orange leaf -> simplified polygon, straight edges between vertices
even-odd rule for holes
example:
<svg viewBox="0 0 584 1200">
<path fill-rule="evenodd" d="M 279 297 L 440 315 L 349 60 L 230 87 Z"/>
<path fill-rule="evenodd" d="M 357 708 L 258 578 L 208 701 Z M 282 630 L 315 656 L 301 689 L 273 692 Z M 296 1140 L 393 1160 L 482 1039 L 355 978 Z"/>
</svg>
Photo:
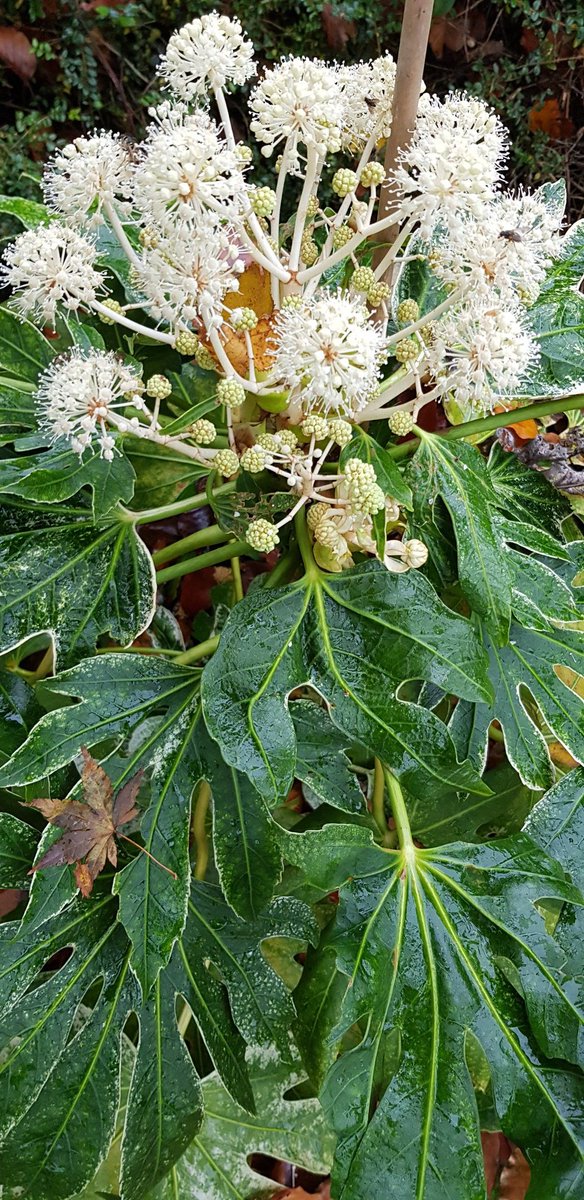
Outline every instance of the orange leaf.
<svg viewBox="0 0 584 1200">
<path fill-rule="evenodd" d="M 37 61 L 28 38 L 24 33 L 11 27 L 1 26 L 0 31 L 0 60 L 25 82 L 29 82 L 35 73 Z"/>
<path fill-rule="evenodd" d="M 570 137 L 574 134 L 575 128 L 574 123 L 562 113 L 558 100 L 554 97 L 550 97 L 541 105 L 535 106 L 529 111 L 528 120 L 529 129 L 533 132 L 542 131 L 552 140 L 562 140 Z"/>
<path fill-rule="evenodd" d="M 252 261 L 239 276 L 239 290 L 227 293 L 223 301 L 225 307 L 231 310 L 241 307 L 249 307 L 260 317 L 269 316 L 273 310 L 273 304 L 271 292 L 271 282 L 269 274 L 262 266 Z"/>
<path fill-rule="evenodd" d="M 527 440 L 531 440 L 538 436 L 539 428 L 536 422 L 532 419 L 511 423 L 506 427 L 515 431 L 520 438 Z M 495 406 L 495 413 L 502 413 L 508 410 L 501 406 Z"/>
</svg>

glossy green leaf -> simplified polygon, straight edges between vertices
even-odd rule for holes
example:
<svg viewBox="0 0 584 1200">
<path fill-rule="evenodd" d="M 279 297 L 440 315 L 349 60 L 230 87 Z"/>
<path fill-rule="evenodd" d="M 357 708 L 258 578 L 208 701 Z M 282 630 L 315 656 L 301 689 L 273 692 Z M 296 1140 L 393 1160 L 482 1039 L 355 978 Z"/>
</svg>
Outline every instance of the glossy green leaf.
<svg viewBox="0 0 584 1200">
<path fill-rule="evenodd" d="M 114 738 L 123 755 L 116 755 L 105 764 L 118 789 L 144 767 L 148 772 L 148 798 L 140 826 L 145 848 L 169 870 L 164 870 L 144 854 L 137 854 L 115 877 L 114 889 L 120 899 L 120 918 L 132 941 L 131 966 L 147 996 L 161 967 L 167 963 L 174 943 L 185 923 L 190 880 L 189 845 L 190 797 L 204 770 L 199 751 L 198 729 L 201 715 L 198 672 L 155 658 L 126 654 L 109 654 L 84 662 L 47 683 L 45 692 L 53 701 L 78 700 L 44 715 L 3 773 L 4 783 L 27 784 L 69 762 L 81 749 Z M 42 909 L 44 920 L 73 888 L 69 868 L 44 871 Z M 41 902 L 41 895 L 34 891 L 35 910 Z"/>
<path fill-rule="evenodd" d="M 511 579 L 507 557 L 494 523 L 490 507 L 494 502 L 491 482 L 485 461 L 477 449 L 463 442 L 452 447 L 443 439 L 426 434 L 408 470 L 408 480 L 417 496 L 418 503 L 433 503 L 438 495 L 442 498 L 452 518 L 458 551 L 458 577 L 464 594 L 474 611 L 484 619 L 499 642 L 507 640 L 511 608 Z"/>
<path fill-rule="evenodd" d="M 141 1200 L 161 1178 L 167 1175 L 199 1130 L 203 1116 L 203 1098 L 199 1082 L 190 1057 L 177 1029 L 176 994 L 170 979 L 163 973 L 156 981 L 150 998 L 140 1012 L 140 1039 L 128 1096 L 122 1148 L 121 1193 L 123 1200 Z"/>
<path fill-rule="evenodd" d="M 313 923 L 304 905 L 279 901 L 259 926 L 238 921 L 215 887 L 198 883 L 194 889 L 189 918 L 166 971 L 161 973 L 144 1007 L 130 967 L 130 943 L 116 917 L 115 902 L 106 894 L 75 902 L 35 931 L 19 934 L 15 924 L 1 925 L 0 1010 L 0 1120 L 5 1136 L 0 1153 L 1 1178 L 5 1187 L 20 1188 L 23 1200 L 65 1200 L 78 1193 L 93 1176 L 112 1140 L 119 1103 L 121 1034 L 130 1013 L 138 1015 L 139 1043 L 126 1109 L 122 1159 L 122 1194 L 125 1200 L 137 1200 L 166 1173 L 194 1136 L 202 1117 L 201 1088 L 178 1029 L 177 999 L 184 997 L 198 1025 L 221 1078 L 240 1106 L 255 1107 L 244 1058 L 245 1043 L 235 1025 L 220 976 L 224 976 L 238 1022 L 266 1042 L 276 1029 L 282 1046 L 293 1013 L 288 991 L 264 960 L 260 946 L 272 936 L 286 936 L 291 927 L 316 937 Z M 43 970 L 50 959 L 52 972 Z"/>
<path fill-rule="evenodd" d="M 281 855 L 274 833 L 272 820 L 263 800 L 248 778 L 224 762 L 216 745 L 210 745 L 206 753 L 207 777 L 211 787 L 213 806 L 213 840 L 215 861 L 223 891 L 229 903 L 240 916 L 250 920 L 257 916 L 271 899 L 282 870 Z"/>
<path fill-rule="evenodd" d="M 93 512 L 96 518 L 106 515 L 121 501 L 126 503 L 132 498 L 135 475 L 130 463 L 122 454 L 117 454 L 111 462 L 90 451 L 81 458 L 68 447 L 55 448 L 41 454 L 0 460 L 0 494 L 16 496 L 28 501 L 36 501 L 46 504 L 55 504 L 72 497 L 85 487 L 92 488 Z"/>
<path fill-rule="evenodd" d="M 554 775 L 545 738 L 535 722 L 530 697 L 534 700 L 554 735 L 577 761 L 584 759 L 584 703 L 573 686 L 574 677 L 584 672 L 584 642 L 580 631 L 555 629 L 550 623 L 547 628 L 529 629 L 512 624 L 509 645 L 502 647 L 496 646 L 484 630 L 484 640 L 490 661 L 489 673 L 494 692 L 493 703 L 476 705 L 470 722 L 464 707 L 455 710 L 450 727 L 460 754 L 467 754 L 478 765 L 485 750 L 488 727 L 495 718 L 502 726 L 508 758 L 523 781 L 532 788 L 545 788 L 553 782 Z"/>
<path fill-rule="evenodd" d="M 26 228 L 30 229 L 35 228 L 39 225 L 48 223 L 52 219 L 52 215 L 47 209 L 45 205 L 29 199 L 5 195 L 0 195 L 0 213 L 15 217 Z"/>
<path fill-rule="evenodd" d="M 331 1066 L 322 1094 L 323 1105 L 339 1138 L 332 1190 L 339 1200 L 382 1194 L 389 1200 L 414 1193 L 418 1200 L 442 1200 L 446 1193 L 467 1200 L 484 1200 L 484 1180 L 477 1108 L 466 1060 L 467 1032 L 479 1040 L 488 1061 L 500 1127 L 535 1161 L 557 1127 L 571 1160 L 584 1154 L 576 1112 L 583 1081 L 573 1068 L 543 1059 L 535 1041 L 544 1032 L 555 1060 L 575 1055 L 581 1018 L 575 1010 L 562 973 L 562 950 L 547 933 L 536 903 L 544 898 L 581 903 L 581 895 L 566 882 L 561 867 L 526 835 L 481 846 L 451 845 L 438 850 L 417 850 L 404 830 L 404 850 L 389 852 L 373 846 L 365 830 L 335 827 L 303 835 L 287 835 L 286 853 L 323 892 L 341 888 L 335 929 L 326 942 L 336 946 L 338 968 L 345 976 L 346 993 L 336 1036 L 358 1023 L 362 1038 Z M 526 996 L 531 1032 L 520 993 L 508 983 L 511 974 L 520 987 L 524 972 L 531 985 Z"/>
<path fill-rule="evenodd" d="M 131 525 L 114 522 L 96 527 L 81 510 L 58 511 L 54 514 L 37 511 L 33 514 L 15 507 L 2 510 L 3 535 L 0 540 L 0 645 L 2 650 L 11 649 L 33 635 L 42 632 L 52 641 L 59 666 L 65 666 L 81 658 L 95 647 L 98 637 L 106 633 L 122 644 L 129 644 L 150 622 L 154 605 L 154 572 L 149 554 Z"/>
<path fill-rule="evenodd" d="M 515 521 L 521 521 L 557 536 L 560 531 L 562 520 L 571 513 L 571 508 L 568 499 L 551 486 L 543 476 L 522 466 L 513 453 L 504 452 L 496 442 L 491 449 L 488 464 L 490 482 L 495 493 L 498 506 Z"/>
<path fill-rule="evenodd" d="M 0 888 L 17 888 L 28 887 L 30 881 L 29 872 L 35 853 L 39 833 L 29 825 L 8 813 L 0 813 Z"/>
<path fill-rule="evenodd" d="M 252 1118 L 233 1102 L 215 1074 L 202 1082 L 206 1115 L 202 1129 L 166 1181 L 153 1192 L 151 1200 L 232 1200 L 272 1200 L 280 1195 L 282 1188 L 262 1175 L 249 1164 L 252 1153 L 290 1162 L 317 1174 L 327 1174 L 332 1157 L 333 1141 L 317 1099 L 290 1099 L 286 1093 L 303 1079 L 303 1072 L 271 1051 L 255 1050 L 249 1053 L 249 1065 L 258 1115 Z"/>
<path fill-rule="evenodd" d="M 50 342 L 29 322 L 18 318 L 7 306 L 0 305 L 0 377 L 6 376 L 16 381 L 22 381 L 36 387 L 39 374 L 50 364 L 55 352 Z"/>
<path fill-rule="evenodd" d="M 447 609 L 421 574 L 393 575 L 373 561 L 338 576 L 313 576 L 286 588 L 255 591 L 234 609 L 223 632 L 219 649 L 204 671 L 202 692 L 206 723 L 228 763 L 248 774 L 259 791 L 272 803 L 287 796 L 295 768 L 296 745 L 293 722 L 285 701 L 291 689 L 309 680 L 329 703 L 332 720 L 351 738 L 361 742 L 392 765 L 412 793 L 432 786 L 437 796 L 443 788 L 459 787 L 481 791 L 482 786 L 467 765 L 457 763 L 446 727 L 428 710 L 395 698 L 403 679 L 428 679 L 459 695 L 476 697 L 488 691 L 484 659 L 469 624 Z"/>
<path fill-rule="evenodd" d="M 124 452 L 132 466 L 136 476 L 132 508 L 137 511 L 169 504 L 180 497 L 187 487 L 191 487 L 208 472 L 198 462 L 171 448 L 146 441 L 125 437 L 124 442 Z"/>
<path fill-rule="evenodd" d="M 347 812 L 361 812 L 364 807 L 364 795 L 346 753 L 349 740 L 332 722 L 325 708 L 309 701 L 298 700 L 291 703 L 290 708 L 296 736 L 297 752 L 295 775 L 305 784 L 305 795 L 313 808 L 323 802 Z"/>
<path fill-rule="evenodd" d="M 404 299 L 415 299 L 419 305 L 421 315 L 428 313 L 446 299 L 447 292 L 435 273 L 428 265 L 427 256 L 429 247 L 419 239 L 415 239 L 409 248 L 409 255 L 417 255 L 421 257 L 412 257 L 404 266 L 400 273 L 393 303 L 393 307 L 397 312 L 397 307 Z"/>
</svg>

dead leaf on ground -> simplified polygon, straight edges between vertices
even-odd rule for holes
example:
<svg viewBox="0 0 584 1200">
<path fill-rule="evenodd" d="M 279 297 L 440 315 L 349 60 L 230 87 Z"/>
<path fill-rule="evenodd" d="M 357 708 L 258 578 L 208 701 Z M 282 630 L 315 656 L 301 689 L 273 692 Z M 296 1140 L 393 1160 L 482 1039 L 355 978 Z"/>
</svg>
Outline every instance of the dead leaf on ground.
<svg viewBox="0 0 584 1200">
<path fill-rule="evenodd" d="M 562 113 L 558 99 L 554 97 L 550 97 L 543 102 L 543 104 L 534 106 L 529 112 L 528 119 L 529 128 L 531 132 L 544 132 L 553 141 L 571 138 L 575 131 L 574 123 Z"/>
<path fill-rule="evenodd" d="M 52 845 L 29 873 L 51 866 L 76 865 L 76 883 L 85 897 L 91 893 L 95 880 L 108 860 L 113 866 L 117 866 L 117 848 L 115 839 L 121 827 L 139 815 L 135 803 L 142 783 L 143 771 L 139 771 L 119 790 L 114 801 L 112 781 L 86 748 L 82 748 L 84 764 L 81 777 L 84 800 L 37 799 L 28 803 L 39 809 L 48 822 L 63 830 L 63 836 Z"/>
<path fill-rule="evenodd" d="M 37 60 L 32 50 L 30 41 L 22 31 L 6 26 L 0 26 L 0 60 L 25 82 L 30 82 L 36 70 Z"/>
</svg>

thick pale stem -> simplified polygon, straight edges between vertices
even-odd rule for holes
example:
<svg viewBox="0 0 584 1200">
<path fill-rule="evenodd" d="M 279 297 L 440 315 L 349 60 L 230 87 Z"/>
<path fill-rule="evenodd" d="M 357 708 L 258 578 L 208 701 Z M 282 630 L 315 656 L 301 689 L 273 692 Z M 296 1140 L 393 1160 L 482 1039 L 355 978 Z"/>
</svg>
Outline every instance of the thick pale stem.
<svg viewBox="0 0 584 1200">
<path fill-rule="evenodd" d="M 120 245 L 126 256 L 133 266 L 139 268 L 141 264 L 139 256 L 131 245 L 118 215 L 113 206 L 109 201 L 105 201 L 103 206 L 104 210 L 112 229 L 116 236 Z"/>
<path fill-rule="evenodd" d="M 195 879 L 201 881 L 205 878 L 209 860 L 209 841 L 206 826 L 207 815 L 211 798 L 211 791 L 209 785 L 205 780 L 200 783 L 198 794 L 194 809 L 192 821 L 192 830 L 196 851 L 196 855 L 194 875 Z"/>
<path fill-rule="evenodd" d="M 174 662 L 180 665 L 190 665 L 204 658 L 209 657 L 215 652 L 219 644 L 219 636 L 217 635 L 206 640 L 191 648 L 176 655 Z"/>
<path fill-rule="evenodd" d="M 176 338 L 173 334 L 162 332 L 143 325 L 134 321 L 123 314 L 119 313 L 94 299 L 90 307 L 99 314 L 106 317 L 108 321 L 112 321 L 140 335 L 159 342 L 173 346 Z"/>
<path fill-rule="evenodd" d="M 157 572 L 157 583 L 162 583 L 208 567 L 216 565 L 245 552 L 249 553 L 249 545 L 243 541 L 234 541 L 225 546 L 220 546 L 216 549 L 168 566 Z"/>
<path fill-rule="evenodd" d="M 136 512 L 123 508 L 119 510 L 120 519 L 139 525 L 167 519 L 207 506 L 210 502 L 206 493 L 202 493 L 174 502 L 166 506 L 162 506 Z M 235 482 L 228 482 L 213 490 L 212 495 L 217 496 L 229 494 L 234 491 L 236 486 Z"/>
<path fill-rule="evenodd" d="M 290 255 L 290 272 L 297 272 L 299 264 L 301 244 L 305 228 L 309 203 L 315 183 L 319 174 L 320 158 L 314 148 L 309 148 L 308 152 L 305 178 L 296 215 L 292 245 Z"/>
<path fill-rule="evenodd" d="M 230 540 L 232 536 L 229 532 L 220 529 L 218 525 L 213 525 L 197 531 L 168 545 L 152 554 L 152 560 L 157 567 L 175 559 L 192 550 L 196 550 L 204 547 L 216 545 Z"/>
<path fill-rule="evenodd" d="M 392 772 L 386 769 L 385 776 L 400 847 L 407 854 L 415 851 L 407 810 L 400 784 Z"/>
</svg>

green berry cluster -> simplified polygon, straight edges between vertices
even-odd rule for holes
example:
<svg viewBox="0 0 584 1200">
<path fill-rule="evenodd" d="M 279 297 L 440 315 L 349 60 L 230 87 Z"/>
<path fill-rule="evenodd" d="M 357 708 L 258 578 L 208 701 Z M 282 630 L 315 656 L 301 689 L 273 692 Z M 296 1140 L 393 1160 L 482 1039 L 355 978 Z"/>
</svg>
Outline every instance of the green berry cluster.
<svg viewBox="0 0 584 1200">
<path fill-rule="evenodd" d="M 239 459 L 236 453 L 230 449 L 221 449 L 216 454 L 213 461 L 214 468 L 223 476 L 228 477 L 234 475 L 239 468 Z"/>
<path fill-rule="evenodd" d="M 331 185 L 333 190 L 339 197 L 344 198 L 355 190 L 359 181 L 357 174 L 349 168 L 340 168 L 334 174 Z"/>
<path fill-rule="evenodd" d="M 312 266 L 318 257 L 319 253 L 319 248 L 316 242 L 314 241 L 309 232 L 305 232 L 301 240 L 300 255 L 303 262 L 306 266 Z"/>
<path fill-rule="evenodd" d="M 367 294 L 376 283 L 374 272 L 370 267 L 360 266 L 355 269 L 351 278 L 351 286 L 354 291 Z"/>
<path fill-rule="evenodd" d="M 109 309 L 112 313 L 123 314 L 123 307 L 119 302 L 114 299 L 107 299 L 103 301 L 103 307 Z M 113 325 L 116 323 L 114 317 L 109 317 L 104 314 L 100 314 L 100 319 L 104 325 Z"/>
<path fill-rule="evenodd" d="M 273 213 L 276 203 L 276 193 L 269 186 L 261 186 L 263 187 L 251 188 L 248 192 L 251 209 L 258 217 L 269 217 Z"/>
<path fill-rule="evenodd" d="M 344 468 L 344 472 L 348 493 L 348 498 L 354 510 L 363 513 L 372 515 L 382 510 L 385 506 L 385 498 L 382 490 L 377 483 L 373 466 L 358 459 L 354 458 L 348 460 Z"/>
<path fill-rule="evenodd" d="M 411 297 L 402 301 L 399 305 L 397 311 L 397 320 L 400 325 L 405 326 L 413 323 L 418 320 L 420 313 L 419 305 L 417 301 Z"/>
<path fill-rule="evenodd" d="M 148 249 L 154 249 L 158 246 L 159 242 L 158 234 L 154 228 L 150 226 L 147 226 L 139 232 L 139 241 L 143 248 Z"/>
<path fill-rule="evenodd" d="M 342 249 L 355 235 L 355 231 L 348 225 L 345 224 L 334 230 L 333 235 L 332 242 L 334 250 Z"/>
<path fill-rule="evenodd" d="M 244 402 L 246 398 L 246 392 L 243 385 L 234 380 L 224 378 L 219 381 L 217 387 L 217 401 L 229 408 L 236 408 L 241 406 Z"/>
<path fill-rule="evenodd" d="M 206 370 L 217 370 L 217 362 L 207 347 L 200 342 L 198 342 L 194 355 L 195 361 L 200 368 Z"/>
<path fill-rule="evenodd" d="M 172 390 L 172 386 L 170 382 L 164 375 L 158 374 L 154 374 L 148 380 L 146 386 L 146 392 L 148 396 L 156 400 L 163 400 L 171 394 Z"/>
<path fill-rule="evenodd" d="M 247 541 L 252 548 L 260 552 L 268 553 L 276 547 L 280 540 L 276 526 L 267 520 L 260 518 L 249 525 L 247 532 Z"/>
<path fill-rule="evenodd" d="M 413 337 L 400 340 L 396 345 L 393 352 L 397 361 L 403 364 L 407 364 L 416 360 L 420 354 L 420 347 L 419 342 Z"/>
<path fill-rule="evenodd" d="M 399 410 L 392 413 L 388 416 L 388 425 L 389 429 L 394 435 L 402 437 L 407 436 L 411 431 L 415 423 L 412 413 L 404 410 Z"/>
<path fill-rule="evenodd" d="M 241 457 L 241 464 L 242 468 L 252 474 L 257 474 L 264 470 L 272 461 L 272 455 L 268 450 L 260 445 L 256 445 L 253 447 L 249 448 L 244 451 Z"/>
<path fill-rule="evenodd" d="M 234 330 L 238 332 L 243 331 L 251 331 L 256 328 L 258 321 L 258 317 L 254 310 L 248 307 L 241 307 L 233 310 L 231 317 L 231 324 Z"/>
<path fill-rule="evenodd" d="M 383 183 L 385 176 L 385 171 L 384 167 L 381 163 L 373 161 L 367 164 L 362 170 L 360 174 L 359 181 L 364 187 L 370 187 L 379 186 Z"/>
<path fill-rule="evenodd" d="M 215 440 L 216 434 L 216 429 L 212 422 L 204 418 L 200 418 L 191 425 L 188 431 L 190 437 L 199 445 L 209 445 Z"/>
<path fill-rule="evenodd" d="M 199 342 L 195 333 L 189 330 L 181 330 L 176 336 L 174 345 L 177 352 L 185 356 L 193 357 L 196 353 Z"/>
</svg>

